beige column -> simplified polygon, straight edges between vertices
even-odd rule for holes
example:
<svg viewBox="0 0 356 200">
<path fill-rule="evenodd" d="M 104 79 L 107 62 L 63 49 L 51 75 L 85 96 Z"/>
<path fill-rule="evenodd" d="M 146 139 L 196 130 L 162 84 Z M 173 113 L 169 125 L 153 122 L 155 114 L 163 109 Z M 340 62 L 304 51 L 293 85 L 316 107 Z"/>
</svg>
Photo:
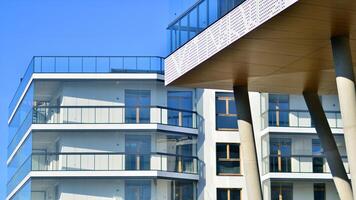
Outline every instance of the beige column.
<svg viewBox="0 0 356 200">
<path fill-rule="evenodd" d="M 336 75 L 336 81 L 341 113 L 344 129 L 344 135 L 346 146 L 347 154 L 350 170 L 352 186 L 353 186 L 353 196 L 356 197 L 356 103 L 355 82 L 354 75 L 351 52 L 349 41 L 348 37 L 333 37 L 331 39 L 333 54 L 335 71 Z"/>
<path fill-rule="evenodd" d="M 315 124 L 315 128 L 320 139 L 320 142 L 324 152 L 327 161 L 340 199 L 345 200 L 353 200 L 352 188 L 345 169 L 334 138 L 329 125 L 321 104 L 319 97 L 316 92 L 304 92 L 303 95 L 311 116 L 311 117 Z"/>
<path fill-rule="evenodd" d="M 237 111 L 238 117 L 238 124 L 240 136 L 241 146 L 242 155 L 243 155 L 242 163 L 244 171 L 244 175 L 246 183 L 246 187 L 248 199 L 253 200 L 263 200 L 262 193 L 261 184 L 256 151 L 255 140 L 253 130 L 252 120 L 249 100 L 247 86 L 234 86 L 234 93 Z"/>
</svg>

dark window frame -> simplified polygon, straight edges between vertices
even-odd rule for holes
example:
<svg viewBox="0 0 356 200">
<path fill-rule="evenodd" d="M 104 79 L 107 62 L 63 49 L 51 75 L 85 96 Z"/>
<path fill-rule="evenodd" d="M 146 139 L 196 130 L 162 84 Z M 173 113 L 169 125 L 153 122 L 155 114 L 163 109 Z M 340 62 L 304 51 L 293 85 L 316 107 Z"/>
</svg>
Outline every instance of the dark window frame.
<svg viewBox="0 0 356 200">
<path fill-rule="evenodd" d="M 238 124 L 237 120 L 238 118 L 236 113 L 238 112 L 234 111 L 230 112 L 230 101 L 232 101 L 236 107 L 234 95 L 232 92 L 215 92 L 215 129 L 218 131 L 238 131 Z M 220 127 L 218 120 L 219 120 L 219 117 L 227 117 L 236 118 L 236 128 L 232 128 Z M 218 101 L 225 101 L 225 112 L 223 113 L 218 112 Z"/>
<path fill-rule="evenodd" d="M 222 190 L 224 193 L 224 190 L 229 193 L 230 192 L 234 190 L 239 192 L 239 197 L 241 198 L 237 200 L 241 200 L 242 198 L 242 188 L 217 188 L 216 191 L 217 196 L 217 200 L 222 200 L 218 198 L 220 197 L 218 196 L 219 190 Z M 230 197 L 227 197 L 227 200 L 236 200 L 234 199 L 229 198 L 231 199 L 228 198 Z M 228 196 L 230 195 L 226 195 Z"/>
<path fill-rule="evenodd" d="M 241 176 L 241 154 L 240 143 L 216 143 L 216 175 L 219 176 Z M 219 163 L 221 163 L 222 162 L 227 162 L 234 163 L 238 163 L 239 167 L 239 169 L 237 173 L 225 173 L 219 172 Z M 220 157 L 219 159 L 217 148 L 218 150 L 218 145 L 224 145 L 224 146 L 226 149 L 226 157 Z M 230 153 L 231 145 L 236 145 L 238 150 L 238 154 L 237 158 L 231 158 L 233 154 Z"/>
</svg>

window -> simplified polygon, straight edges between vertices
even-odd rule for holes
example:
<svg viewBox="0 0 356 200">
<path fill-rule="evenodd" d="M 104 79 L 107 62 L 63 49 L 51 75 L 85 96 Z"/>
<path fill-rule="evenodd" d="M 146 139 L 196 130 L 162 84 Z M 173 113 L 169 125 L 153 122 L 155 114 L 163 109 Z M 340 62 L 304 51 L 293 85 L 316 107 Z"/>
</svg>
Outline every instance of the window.
<svg viewBox="0 0 356 200">
<path fill-rule="evenodd" d="M 288 127 L 289 125 L 289 97 L 288 95 L 274 94 L 269 94 L 269 125 L 271 126 L 284 127 Z"/>
<path fill-rule="evenodd" d="M 237 121 L 237 113 L 236 106 L 233 93 L 226 93 L 218 92 L 220 93 L 216 93 L 216 129 L 219 130 L 237 130 L 238 126 Z"/>
<path fill-rule="evenodd" d="M 293 185 L 290 183 L 272 183 L 271 186 L 271 200 L 293 200 Z"/>
<path fill-rule="evenodd" d="M 126 135 L 125 138 L 125 169 L 128 170 L 149 170 L 150 168 L 150 161 L 151 157 L 149 153 L 151 152 L 151 136 L 147 135 Z"/>
<path fill-rule="evenodd" d="M 236 175 L 240 174 L 240 153 L 239 144 L 217 144 L 216 147 L 217 168 L 217 175 Z"/>
<path fill-rule="evenodd" d="M 151 103 L 150 96 L 150 91 L 148 90 L 125 90 L 125 122 L 128 123 L 149 123 L 150 121 L 150 107 Z"/>
<path fill-rule="evenodd" d="M 235 188 L 218 188 L 217 191 L 217 200 L 240 200 L 241 198 L 241 189 Z"/>
<path fill-rule="evenodd" d="M 325 200 L 326 195 L 325 194 L 325 184 L 323 183 L 315 183 L 314 186 L 314 200 Z"/>
<path fill-rule="evenodd" d="M 291 172 L 291 139 L 287 138 L 271 138 L 270 143 L 270 172 Z"/>
<path fill-rule="evenodd" d="M 196 187 L 195 183 L 190 181 L 185 181 L 181 180 L 179 181 L 177 180 L 172 182 L 173 192 L 173 200 L 195 200 L 196 198 L 196 193 L 195 189 Z"/>
<path fill-rule="evenodd" d="M 192 121 L 193 119 L 192 112 L 193 108 L 192 97 L 192 92 L 190 91 L 168 91 L 167 98 L 167 104 L 169 109 L 168 112 L 168 123 L 169 125 L 173 125 L 187 127 L 192 127 L 193 125 Z M 186 111 L 188 112 L 183 112 Z"/>
<path fill-rule="evenodd" d="M 150 200 L 151 198 L 151 181 L 147 180 L 126 180 L 125 183 L 125 200 Z"/>
<path fill-rule="evenodd" d="M 316 173 L 323 173 L 324 171 L 324 167 L 323 169 L 324 163 L 323 150 L 321 146 L 320 141 L 319 139 L 313 139 L 312 142 L 313 161 L 313 172 Z"/>
</svg>

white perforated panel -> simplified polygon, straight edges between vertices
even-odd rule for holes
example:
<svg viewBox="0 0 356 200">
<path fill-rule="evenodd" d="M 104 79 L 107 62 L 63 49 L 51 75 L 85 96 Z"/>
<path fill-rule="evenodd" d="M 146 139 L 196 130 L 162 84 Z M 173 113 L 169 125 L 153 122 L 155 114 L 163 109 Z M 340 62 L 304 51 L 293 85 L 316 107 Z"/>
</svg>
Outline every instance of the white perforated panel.
<svg viewBox="0 0 356 200">
<path fill-rule="evenodd" d="M 254 29 L 282 11 L 299 0 L 248 0 L 220 19 L 172 54 L 165 59 L 165 81 L 166 85 L 172 82 L 210 57 Z"/>
</svg>

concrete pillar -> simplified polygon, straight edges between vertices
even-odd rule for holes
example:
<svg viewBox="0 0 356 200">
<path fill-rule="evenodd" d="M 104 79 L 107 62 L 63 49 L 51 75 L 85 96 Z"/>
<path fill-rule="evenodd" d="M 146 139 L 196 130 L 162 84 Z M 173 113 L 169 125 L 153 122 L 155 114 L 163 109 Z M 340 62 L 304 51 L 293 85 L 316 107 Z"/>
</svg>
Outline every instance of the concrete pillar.
<svg viewBox="0 0 356 200">
<path fill-rule="evenodd" d="M 324 112 L 318 95 L 314 92 L 304 92 L 303 95 L 308 108 L 312 119 L 314 121 L 316 130 L 327 161 L 340 199 L 345 200 L 353 200 L 352 189 L 351 184 L 349 180 L 336 144 L 335 140 L 333 136 L 326 117 Z"/>
<path fill-rule="evenodd" d="M 355 83 L 351 52 L 349 41 L 348 37 L 335 37 L 331 39 L 334 63 L 336 77 L 336 81 L 341 113 L 344 129 L 344 135 L 345 141 L 348 160 L 350 168 L 351 179 L 353 190 L 353 196 L 356 197 L 356 102 Z"/>
<path fill-rule="evenodd" d="M 254 136 L 250 106 L 247 87 L 245 86 L 234 86 L 234 93 L 238 117 L 238 124 L 240 136 L 241 146 L 242 155 L 243 155 L 242 163 L 244 171 L 244 175 L 246 182 L 246 187 L 248 199 L 253 200 L 262 200 L 262 192 L 259 171 L 257 159 L 256 149 Z"/>
</svg>

